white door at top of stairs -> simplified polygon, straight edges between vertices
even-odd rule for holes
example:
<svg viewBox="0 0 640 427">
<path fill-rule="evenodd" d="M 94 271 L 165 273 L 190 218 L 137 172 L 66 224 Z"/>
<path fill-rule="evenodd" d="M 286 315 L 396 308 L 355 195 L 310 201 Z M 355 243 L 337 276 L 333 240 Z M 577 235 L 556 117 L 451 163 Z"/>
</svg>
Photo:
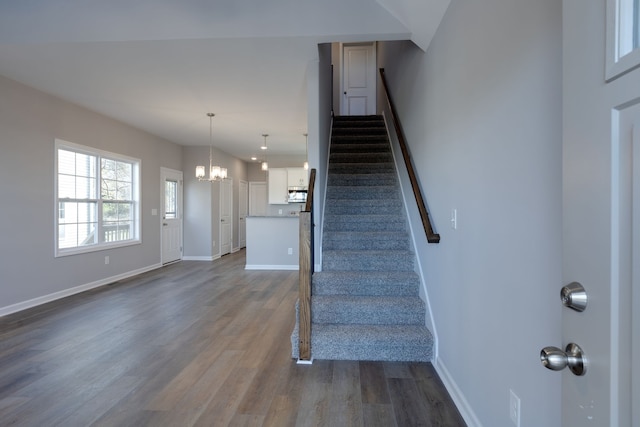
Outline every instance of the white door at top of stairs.
<svg viewBox="0 0 640 427">
<path fill-rule="evenodd" d="M 371 115 L 376 114 L 376 66 L 375 43 L 368 43 L 366 44 L 347 44 L 343 45 L 342 71 L 342 92 L 341 115 Z"/>
</svg>

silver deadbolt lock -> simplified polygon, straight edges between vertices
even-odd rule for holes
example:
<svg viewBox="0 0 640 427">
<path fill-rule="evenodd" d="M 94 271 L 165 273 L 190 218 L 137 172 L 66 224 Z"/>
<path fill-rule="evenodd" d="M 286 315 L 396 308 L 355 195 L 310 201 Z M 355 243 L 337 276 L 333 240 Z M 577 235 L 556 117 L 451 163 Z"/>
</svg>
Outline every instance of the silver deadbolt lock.
<svg viewBox="0 0 640 427">
<path fill-rule="evenodd" d="M 568 366 L 572 373 L 578 376 L 582 376 L 586 374 L 587 364 L 587 359 L 582 349 L 576 343 L 571 343 L 566 346 L 565 351 L 563 351 L 559 348 L 551 346 L 543 348 L 540 353 L 540 359 L 543 366 L 551 370 L 558 371 L 562 370 Z"/>
<path fill-rule="evenodd" d="M 582 312 L 586 309 L 588 297 L 584 288 L 580 283 L 576 282 L 572 282 L 562 288 L 560 294 L 562 302 L 564 306 L 570 308 L 579 312 Z"/>
</svg>

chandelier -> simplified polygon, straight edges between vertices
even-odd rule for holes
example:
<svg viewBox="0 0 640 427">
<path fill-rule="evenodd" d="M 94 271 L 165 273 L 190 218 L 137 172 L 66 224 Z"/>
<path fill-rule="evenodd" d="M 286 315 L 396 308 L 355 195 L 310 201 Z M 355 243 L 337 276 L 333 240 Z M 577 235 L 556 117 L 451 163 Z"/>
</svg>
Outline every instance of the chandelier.
<svg viewBox="0 0 640 427">
<path fill-rule="evenodd" d="M 213 164 L 213 149 L 212 126 L 212 120 L 215 115 L 214 113 L 207 113 L 210 122 L 209 137 L 210 146 L 209 155 L 209 177 L 205 179 L 205 166 L 200 165 L 196 166 L 196 178 L 200 181 L 208 181 L 210 182 L 223 180 L 227 178 L 227 169 Z"/>
</svg>

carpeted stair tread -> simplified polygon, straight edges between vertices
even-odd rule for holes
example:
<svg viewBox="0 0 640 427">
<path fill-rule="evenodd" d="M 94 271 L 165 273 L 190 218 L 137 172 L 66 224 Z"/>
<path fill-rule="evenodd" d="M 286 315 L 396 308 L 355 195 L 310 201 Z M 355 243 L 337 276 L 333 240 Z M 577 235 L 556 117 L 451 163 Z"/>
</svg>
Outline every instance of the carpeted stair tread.
<svg viewBox="0 0 640 427">
<path fill-rule="evenodd" d="M 380 296 L 384 295 L 399 296 L 411 296 L 418 297 L 419 276 L 414 272 L 402 271 L 361 271 L 357 272 L 353 271 L 323 271 L 314 273 L 313 278 L 313 295 L 359 295 Z"/>
<path fill-rule="evenodd" d="M 360 199 L 377 199 L 385 197 L 391 199 L 399 199 L 396 186 L 392 185 L 381 185 L 377 186 L 368 186 L 366 191 L 362 191 L 362 188 L 358 186 L 331 186 L 327 191 L 327 199 L 351 199 L 355 200 Z"/>
<path fill-rule="evenodd" d="M 330 157 L 330 162 L 339 163 L 362 163 L 367 164 L 374 163 L 382 163 L 386 164 L 392 162 L 393 158 L 391 153 L 367 153 L 367 154 L 348 152 L 343 153 L 331 153 L 329 157 Z M 387 166 L 393 167 L 391 164 Z"/>
<path fill-rule="evenodd" d="M 404 221 L 396 215 L 390 214 L 381 214 L 357 215 L 350 215 L 334 213 L 326 214 L 325 219 L 326 223 L 335 224 L 339 223 L 342 224 L 347 224 L 355 222 L 358 223 L 369 223 L 392 222 L 399 223 L 404 225 Z"/>
<path fill-rule="evenodd" d="M 409 250 L 408 233 L 396 231 L 360 231 L 354 230 L 352 231 L 339 231 L 327 232 L 324 237 L 323 247 L 329 250 L 333 249 L 340 250 L 364 250 L 374 248 L 381 250 Z"/>
<path fill-rule="evenodd" d="M 351 325 L 319 324 L 315 326 L 311 344 L 315 359 L 340 360 L 367 360 L 390 361 L 430 361 L 432 356 L 432 337 L 426 326 L 410 325 Z"/>
<path fill-rule="evenodd" d="M 376 129 L 385 128 L 384 120 L 379 117 L 365 117 L 361 118 L 352 118 L 348 120 L 334 118 L 333 129 L 338 130 L 344 128 L 357 128 Z"/>
<path fill-rule="evenodd" d="M 362 222 L 355 221 L 351 222 L 339 222 L 335 221 L 333 222 L 326 222 L 324 228 L 325 233 L 332 232 L 360 231 L 365 232 L 379 231 L 392 232 L 402 232 L 407 231 L 404 222 Z"/>
<path fill-rule="evenodd" d="M 325 211 L 327 214 L 334 213 L 357 215 L 376 214 L 397 214 L 401 208 L 394 204 L 382 204 L 378 205 L 370 204 L 363 204 L 359 206 L 335 206 L 327 207 Z M 351 201 L 351 199 L 346 200 L 344 199 L 332 199 L 332 203 L 334 201 L 338 202 L 342 200 Z M 364 199 L 360 201 L 368 202 L 370 201 L 374 202 L 377 200 Z"/>
<path fill-rule="evenodd" d="M 368 152 L 379 151 L 390 152 L 390 148 L 385 134 L 373 135 L 359 134 L 361 135 L 333 135 L 332 138 L 331 153 L 347 151 L 363 153 Z"/>
<path fill-rule="evenodd" d="M 386 162 L 382 163 L 378 162 L 366 163 L 368 162 L 359 162 L 353 163 L 344 162 L 340 163 L 329 163 L 329 170 L 330 174 L 344 174 L 342 173 L 351 174 L 355 173 L 364 174 L 393 173 L 395 170 L 392 162 Z"/>
<path fill-rule="evenodd" d="M 413 253 L 407 250 L 385 250 L 381 251 L 373 250 L 360 251 L 356 250 L 326 250 L 323 257 L 323 270 L 332 271 L 413 271 L 414 267 Z"/>
<path fill-rule="evenodd" d="M 325 212 L 330 213 L 341 213 L 348 214 L 366 210 L 366 212 L 385 214 L 389 212 L 378 211 L 377 209 L 387 208 L 393 210 L 393 213 L 401 214 L 402 208 L 402 201 L 400 198 L 390 199 L 354 199 L 350 197 L 346 197 L 342 198 L 332 198 L 325 208 Z"/>
<path fill-rule="evenodd" d="M 391 173 L 379 173 L 377 174 L 333 174 L 329 176 L 327 184 L 329 186 L 356 186 L 360 187 L 365 186 L 367 187 L 372 186 L 380 186 L 378 185 L 391 186 L 397 184 L 397 178 L 395 174 Z"/>
<path fill-rule="evenodd" d="M 324 295 L 318 295 L 312 299 L 311 309 L 312 323 L 358 324 L 408 324 L 425 325 L 425 306 L 421 299 L 413 297 L 381 296 Z"/>
<path fill-rule="evenodd" d="M 332 133 L 332 137 L 339 136 L 374 135 L 374 136 L 381 135 L 387 135 L 385 126 L 368 127 L 356 126 L 352 127 L 342 126 L 333 129 Z"/>
</svg>

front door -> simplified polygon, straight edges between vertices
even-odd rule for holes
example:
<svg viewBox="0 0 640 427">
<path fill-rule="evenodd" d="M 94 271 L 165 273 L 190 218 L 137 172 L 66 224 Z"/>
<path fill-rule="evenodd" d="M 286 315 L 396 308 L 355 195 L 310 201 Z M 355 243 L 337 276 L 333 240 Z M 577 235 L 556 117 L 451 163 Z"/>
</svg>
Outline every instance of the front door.
<svg viewBox="0 0 640 427">
<path fill-rule="evenodd" d="M 220 216 L 221 220 L 220 227 L 220 255 L 222 256 L 231 252 L 232 242 L 232 179 L 226 179 L 220 182 Z"/>
<path fill-rule="evenodd" d="M 161 168 L 162 197 L 162 240 L 161 253 L 162 265 L 182 259 L 182 195 L 183 177 L 182 172 L 165 168 Z"/>
<path fill-rule="evenodd" d="M 343 91 L 341 113 L 343 115 L 369 115 L 376 114 L 376 69 L 375 46 L 374 44 L 343 45 Z"/>
<path fill-rule="evenodd" d="M 581 0 L 563 0 L 563 11 L 563 285 L 579 281 L 587 292 L 587 305 L 583 313 L 563 308 L 563 347 L 570 343 L 576 343 L 582 348 L 588 359 L 585 376 L 576 376 L 566 369 L 562 373 L 562 427 L 602 426 L 640 426 L 640 315 L 640 144 L 640 69 L 632 70 L 609 81 L 605 75 L 605 11 L 600 2 L 585 2 Z M 616 25 L 608 22 L 609 29 L 613 31 Z M 609 5 L 625 3 L 609 0 Z"/>
</svg>

